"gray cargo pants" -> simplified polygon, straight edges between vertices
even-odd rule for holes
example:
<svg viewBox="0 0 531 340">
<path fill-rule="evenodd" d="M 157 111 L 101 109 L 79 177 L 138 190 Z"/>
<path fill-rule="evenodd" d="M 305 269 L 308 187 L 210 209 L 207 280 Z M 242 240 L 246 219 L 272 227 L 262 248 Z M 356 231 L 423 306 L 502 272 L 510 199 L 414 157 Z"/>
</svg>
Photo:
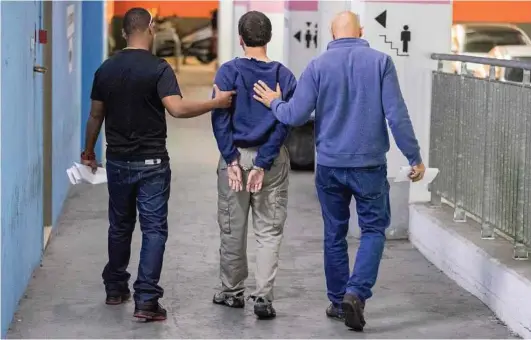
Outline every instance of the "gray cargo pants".
<svg viewBox="0 0 531 340">
<path fill-rule="evenodd" d="M 251 295 L 273 301 L 273 286 L 278 267 L 279 251 L 283 234 L 283 230 L 287 215 L 289 159 L 287 149 L 282 147 L 278 156 L 270 170 L 265 172 L 262 189 L 257 193 L 250 193 L 245 190 L 247 178 L 257 153 L 256 149 L 240 149 L 240 164 L 242 168 L 243 191 L 235 192 L 230 189 L 226 162 L 221 158 L 218 165 L 218 221 L 220 228 L 220 276 L 222 284 L 222 290 L 225 294 L 232 295 L 243 293 L 245 286 L 244 281 L 248 277 L 247 246 L 248 214 L 251 208 L 254 232 L 257 244 L 256 255 L 256 269 L 255 273 L 256 289 Z"/>
</svg>

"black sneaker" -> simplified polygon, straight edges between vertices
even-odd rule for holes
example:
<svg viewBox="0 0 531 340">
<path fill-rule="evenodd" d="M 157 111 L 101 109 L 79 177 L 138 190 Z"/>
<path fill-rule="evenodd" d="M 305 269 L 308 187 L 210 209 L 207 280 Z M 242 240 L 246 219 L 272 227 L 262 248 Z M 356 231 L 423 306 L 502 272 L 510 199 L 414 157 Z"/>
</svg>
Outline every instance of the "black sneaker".
<svg viewBox="0 0 531 340">
<path fill-rule="evenodd" d="M 326 310 L 326 314 L 328 317 L 342 321 L 344 320 L 344 314 L 342 310 L 338 307 L 335 306 L 331 303 L 327 309 Z"/>
<path fill-rule="evenodd" d="M 350 294 L 346 294 L 343 299 L 341 305 L 344 315 L 345 325 L 353 330 L 358 332 L 362 332 L 365 325 L 364 313 L 364 309 L 365 305 L 356 295 Z"/>
<path fill-rule="evenodd" d="M 259 319 L 270 319 L 276 317 L 276 312 L 272 305 L 272 302 L 268 301 L 268 300 L 261 297 L 257 297 L 259 298 L 255 298 L 254 310 L 255 316 L 256 314 Z"/>
<path fill-rule="evenodd" d="M 215 304 L 227 306 L 233 308 L 244 308 L 245 304 L 244 296 L 242 292 L 236 295 L 231 295 L 224 292 L 219 292 L 214 295 L 213 299 L 213 303 Z"/>
<path fill-rule="evenodd" d="M 127 302 L 131 297 L 130 291 L 125 293 L 117 294 L 112 294 L 114 293 L 107 294 L 105 303 L 108 305 L 118 305 Z"/>
<path fill-rule="evenodd" d="M 167 311 L 158 303 L 154 304 L 147 304 L 143 305 L 135 304 L 134 317 L 141 319 L 145 321 L 162 321 L 166 320 L 167 316 Z"/>
</svg>

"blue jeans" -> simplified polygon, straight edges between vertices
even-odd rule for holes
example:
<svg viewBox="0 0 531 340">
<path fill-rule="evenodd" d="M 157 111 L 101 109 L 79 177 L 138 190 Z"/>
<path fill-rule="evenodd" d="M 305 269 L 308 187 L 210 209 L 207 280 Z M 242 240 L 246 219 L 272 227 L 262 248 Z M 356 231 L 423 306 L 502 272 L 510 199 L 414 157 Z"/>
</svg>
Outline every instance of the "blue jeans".
<svg viewBox="0 0 531 340">
<path fill-rule="evenodd" d="M 131 274 L 127 271 L 131 253 L 131 243 L 136 221 L 136 212 L 138 208 L 140 226 L 142 233 L 142 244 L 137 279 L 133 286 L 135 291 L 134 298 L 136 302 L 141 304 L 154 303 L 163 296 L 163 290 L 158 284 L 160 277 L 168 231 L 167 217 L 168 213 L 168 202 L 170 194 L 171 171 L 168 161 L 150 165 L 144 162 L 108 161 L 106 165 L 108 181 L 109 203 L 108 211 L 110 224 L 108 232 L 108 253 L 109 261 L 105 267 L 102 274 L 107 294 L 116 296 L 129 292 L 128 283 Z"/>
<path fill-rule="evenodd" d="M 324 256 L 325 272 L 328 298 L 334 305 L 339 306 L 346 292 L 354 294 L 364 301 L 372 296 L 371 290 L 376 281 L 385 243 L 385 231 L 390 224 L 389 184 L 387 180 L 387 169 L 386 165 L 364 168 L 334 168 L 318 165 L 316 175 L 316 185 L 324 222 Z M 346 239 L 349 227 L 350 211 L 349 206 L 353 195 L 355 199 L 361 236 L 352 276 L 350 272 L 348 246 Z"/>
</svg>

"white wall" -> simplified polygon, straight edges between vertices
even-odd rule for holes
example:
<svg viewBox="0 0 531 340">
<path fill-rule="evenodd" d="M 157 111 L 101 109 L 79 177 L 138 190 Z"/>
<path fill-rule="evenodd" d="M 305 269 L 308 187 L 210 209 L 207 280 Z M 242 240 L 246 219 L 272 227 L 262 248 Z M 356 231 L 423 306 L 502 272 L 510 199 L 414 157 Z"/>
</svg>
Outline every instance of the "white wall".
<svg viewBox="0 0 531 340">
<path fill-rule="evenodd" d="M 268 50 L 267 50 L 269 58 L 283 63 L 285 62 L 285 45 L 289 44 L 286 38 L 285 25 L 285 17 L 284 13 L 265 13 L 271 21 L 273 29 L 271 42 L 268 45 Z"/>
<path fill-rule="evenodd" d="M 222 0 L 219 2 L 218 15 L 218 36 L 223 38 L 223 43 L 218 43 L 218 54 L 219 64 L 226 62 L 233 58 L 233 39 L 233 12 L 234 2 L 231 0 Z"/>
<path fill-rule="evenodd" d="M 241 57 L 245 54 L 239 42 L 238 33 L 238 22 L 242 15 L 251 10 L 255 10 L 260 11 L 267 15 L 271 21 L 273 29 L 271 42 L 268 46 L 268 54 L 271 59 L 284 62 L 286 58 L 286 12 L 284 9 L 284 1 L 243 1 L 221 0 L 218 12 L 219 37 L 223 37 L 223 43 L 219 43 L 219 62 L 221 64 L 236 57 Z"/>
<path fill-rule="evenodd" d="M 369 41 L 372 47 L 390 55 L 396 66 L 401 87 L 421 149 L 421 153 L 425 163 L 429 165 L 429 139 L 431 100 L 431 73 L 436 67 L 436 62 L 430 59 L 430 54 L 434 52 L 446 52 L 450 50 L 450 32 L 452 20 L 452 4 L 448 1 L 415 2 L 411 1 L 363 2 L 357 0 L 351 2 L 351 9 L 359 12 L 361 21 L 364 28 L 364 38 Z M 408 165 L 407 161 L 398 150 L 393 140 L 391 150 L 388 155 L 389 177 L 395 177 L 400 167 Z M 426 201 L 430 198 L 427 188 L 412 184 L 410 195 L 411 202 Z M 403 25 L 408 25 L 408 29 L 411 33 L 411 40 L 408 45 L 408 56 L 398 56 L 396 48 L 400 54 L 404 54 L 402 48 L 401 33 L 404 29 Z M 385 11 L 387 18 L 385 28 L 374 19 Z M 381 35 L 385 35 L 387 40 L 392 42 L 393 50 Z"/>
<path fill-rule="evenodd" d="M 238 23 L 240 19 L 248 10 L 247 4 L 243 5 L 235 3 L 233 7 L 232 24 L 231 38 L 227 39 L 232 41 L 232 48 L 231 57 L 229 60 L 236 57 L 240 57 L 244 56 L 244 52 L 240 44 L 238 36 L 239 36 L 238 31 Z"/>
<path fill-rule="evenodd" d="M 320 54 L 319 41 L 320 16 L 318 11 L 310 11 L 306 10 L 302 11 L 290 11 L 286 29 L 286 41 L 285 45 L 287 50 L 287 56 L 285 60 L 286 64 L 291 70 L 298 79 L 302 72 L 313 58 Z M 313 39 L 316 34 L 316 24 L 317 26 L 317 48 Z M 305 37 L 309 30 L 309 37 L 311 38 L 308 45 Z M 295 34 L 300 34 L 300 42 L 295 38 Z M 307 23 L 311 23 L 308 27 Z"/>
<path fill-rule="evenodd" d="M 320 24 L 319 31 L 320 36 L 319 37 L 320 46 L 319 48 L 322 53 L 327 50 L 327 44 L 332 40 L 331 29 L 331 22 L 336 15 L 340 12 L 347 10 L 351 10 L 351 0 L 319 0 L 319 14 L 320 18 L 319 20 Z"/>
</svg>

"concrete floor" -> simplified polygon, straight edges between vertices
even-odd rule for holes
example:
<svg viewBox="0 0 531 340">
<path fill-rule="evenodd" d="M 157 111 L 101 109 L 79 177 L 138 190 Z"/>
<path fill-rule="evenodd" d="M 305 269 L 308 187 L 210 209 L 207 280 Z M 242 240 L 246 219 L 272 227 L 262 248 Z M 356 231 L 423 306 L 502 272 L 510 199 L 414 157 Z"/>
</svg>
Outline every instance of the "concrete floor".
<svg viewBox="0 0 531 340">
<path fill-rule="evenodd" d="M 210 117 L 206 115 L 194 120 L 169 120 L 169 134 L 168 143 L 172 158 L 173 176 L 170 217 L 170 229 L 161 284 L 166 290 L 162 302 L 170 312 L 168 320 L 161 323 L 141 324 L 132 318 L 133 303 L 117 306 L 105 306 L 101 272 L 106 261 L 107 193 L 105 186 L 75 186 L 65 206 L 63 215 L 45 254 L 42 266 L 36 271 L 9 331 L 8 338 L 505 338 L 514 337 L 479 300 L 459 287 L 427 261 L 407 242 L 390 242 L 386 249 L 374 297 L 368 303 L 366 310 L 367 327 L 364 334 L 348 331 L 343 324 L 326 318 L 324 312 L 328 304 L 324 283 L 322 256 L 322 222 L 311 173 L 292 173 L 290 179 L 289 212 L 275 292 L 278 317 L 270 321 L 256 321 L 250 304 L 243 310 L 234 310 L 212 305 L 211 298 L 218 285 L 218 251 L 219 233 L 216 221 L 216 165 L 218 154 L 210 128 Z M 207 98 L 211 88 L 200 84 L 208 83 L 214 75 L 205 67 L 189 68 L 179 76 L 186 98 Z M 130 270 L 135 278 L 141 236 L 136 232 Z M 254 261 L 254 242 L 249 241 L 250 269 Z M 356 240 L 352 239 L 350 250 L 353 256 L 356 249 Z M 252 272 L 247 284 L 253 286 Z"/>
</svg>

